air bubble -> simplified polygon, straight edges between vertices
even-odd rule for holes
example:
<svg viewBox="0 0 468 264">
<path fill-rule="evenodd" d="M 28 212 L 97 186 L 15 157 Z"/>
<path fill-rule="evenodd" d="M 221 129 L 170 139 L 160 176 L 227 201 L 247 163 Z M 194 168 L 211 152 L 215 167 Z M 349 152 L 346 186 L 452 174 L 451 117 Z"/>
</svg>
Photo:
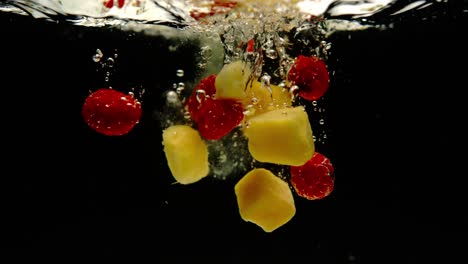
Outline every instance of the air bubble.
<svg viewBox="0 0 468 264">
<path fill-rule="evenodd" d="M 177 86 L 176 90 L 177 94 L 181 94 L 184 89 L 185 89 L 185 84 L 181 82 L 177 85 Z"/>
<path fill-rule="evenodd" d="M 325 123 L 324 119 L 320 119 L 319 122 L 320 125 L 323 125 Z"/>
<path fill-rule="evenodd" d="M 168 91 L 166 95 L 167 102 L 170 104 L 178 104 L 179 102 L 179 98 L 177 93 L 173 91 Z"/>
<path fill-rule="evenodd" d="M 100 49 L 96 49 L 96 53 L 94 54 L 92 58 L 95 63 L 96 61 L 96 63 L 100 61 L 102 59 L 103 55 L 102 51 Z"/>
<path fill-rule="evenodd" d="M 177 76 L 179 77 L 183 77 L 184 75 L 184 70 L 180 69 L 178 69 L 176 73 Z"/>
<path fill-rule="evenodd" d="M 113 67 L 115 62 L 113 58 L 109 57 L 106 61 L 107 66 L 110 68 L 111 68 Z"/>
</svg>

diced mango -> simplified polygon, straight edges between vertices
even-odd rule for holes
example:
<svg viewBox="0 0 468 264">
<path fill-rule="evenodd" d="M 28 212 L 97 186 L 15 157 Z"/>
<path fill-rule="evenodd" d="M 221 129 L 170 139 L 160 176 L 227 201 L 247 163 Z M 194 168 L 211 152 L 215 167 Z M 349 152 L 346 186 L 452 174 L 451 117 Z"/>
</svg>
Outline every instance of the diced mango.
<svg viewBox="0 0 468 264">
<path fill-rule="evenodd" d="M 251 222 L 259 226 L 266 232 L 271 232 L 289 222 L 295 214 L 295 207 L 293 195 L 287 183 L 275 175 L 270 171 L 262 168 L 258 168 L 251 171 L 244 176 L 235 186 L 235 191 L 240 214 L 242 219 L 246 221 Z"/>
<path fill-rule="evenodd" d="M 209 172 L 208 153 L 208 149 L 206 144 L 199 135 L 198 131 L 187 125 L 175 125 L 168 128 L 163 131 L 163 142 L 165 155 L 171 172 L 176 181 L 182 184 L 190 184 L 198 181 L 207 176 Z"/>
<path fill-rule="evenodd" d="M 252 156 L 258 161 L 285 165 L 300 166 L 304 164 L 311 158 L 314 153 L 315 149 L 312 130 L 307 113 L 301 105 L 297 107 L 273 110 L 253 117 L 248 121 L 248 126 L 243 130 L 248 140 L 248 148 Z"/>
<path fill-rule="evenodd" d="M 248 115 L 249 118 L 255 115 L 276 109 L 280 109 L 292 106 L 292 100 L 290 95 L 288 91 L 278 86 L 271 84 L 268 88 L 257 81 L 253 81 L 252 83 L 247 86 L 246 93 L 246 98 L 242 102 L 245 108 L 253 111 L 252 115 Z"/>
<path fill-rule="evenodd" d="M 225 64 L 221 70 L 218 74 L 215 81 L 216 93 L 216 98 L 241 100 L 246 96 L 245 92 L 245 88 L 251 73 L 249 67 L 243 62 L 239 60 L 228 64 Z"/>
</svg>

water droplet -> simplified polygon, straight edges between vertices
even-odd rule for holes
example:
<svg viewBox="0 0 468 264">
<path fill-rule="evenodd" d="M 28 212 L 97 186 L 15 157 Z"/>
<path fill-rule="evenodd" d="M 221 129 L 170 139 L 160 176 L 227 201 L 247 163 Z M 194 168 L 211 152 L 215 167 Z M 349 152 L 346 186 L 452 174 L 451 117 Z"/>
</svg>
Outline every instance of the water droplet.
<svg viewBox="0 0 468 264">
<path fill-rule="evenodd" d="M 172 91 L 168 91 L 166 95 L 167 102 L 171 104 L 178 104 L 179 100 L 178 94 L 176 92 Z"/>
<path fill-rule="evenodd" d="M 111 68 L 113 67 L 115 62 L 113 58 L 109 57 L 106 61 L 108 67 Z"/>
<path fill-rule="evenodd" d="M 177 93 L 179 94 L 183 93 L 182 92 L 185 88 L 185 84 L 181 82 L 180 82 L 177 87 L 176 90 Z"/>
<path fill-rule="evenodd" d="M 178 69 L 176 73 L 177 76 L 179 77 L 183 77 L 184 75 L 184 70 L 180 69 Z"/>
<path fill-rule="evenodd" d="M 97 49 L 95 54 L 94 54 L 92 58 L 95 63 L 96 61 L 96 63 L 100 61 L 102 59 L 103 55 L 102 51 L 99 49 Z"/>
</svg>

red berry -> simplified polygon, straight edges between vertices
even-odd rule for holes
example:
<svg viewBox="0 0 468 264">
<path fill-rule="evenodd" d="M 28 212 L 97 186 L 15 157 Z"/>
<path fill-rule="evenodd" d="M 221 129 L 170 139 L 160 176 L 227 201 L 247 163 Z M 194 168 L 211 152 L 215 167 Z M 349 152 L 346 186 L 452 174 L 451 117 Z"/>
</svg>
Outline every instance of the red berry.
<svg viewBox="0 0 468 264">
<path fill-rule="evenodd" d="M 329 86 L 329 75 L 326 64 L 321 60 L 314 56 L 308 57 L 303 56 L 299 55 L 296 60 L 294 64 L 290 70 L 288 74 L 288 78 L 292 83 L 293 85 L 297 85 L 299 88 L 299 96 L 305 99 L 310 100 L 316 100 L 323 96 L 327 90 Z"/>
<path fill-rule="evenodd" d="M 197 123 L 199 132 L 203 138 L 210 140 L 217 140 L 228 134 L 233 129 L 240 124 L 244 117 L 242 104 L 232 99 L 214 99 L 210 100 L 206 100 L 203 104 L 199 112 L 198 122 Z"/>
<path fill-rule="evenodd" d="M 89 127 L 102 134 L 110 136 L 123 135 L 128 133 L 139 121 L 142 114 L 141 104 L 132 96 L 109 88 L 103 88 L 94 92 L 87 97 L 82 108 L 82 115 Z"/>
<path fill-rule="evenodd" d="M 309 200 L 321 199 L 329 195 L 333 191 L 334 185 L 334 169 L 329 159 L 316 151 L 311 159 L 302 166 L 290 166 L 291 177 L 290 181 L 297 194 Z"/>
<path fill-rule="evenodd" d="M 212 96 L 216 93 L 215 84 L 216 75 L 213 74 L 205 78 L 194 88 L 192 93 L 187 102 L 187 107 L 192 119 L 196 122 L 198 122 L 198 118 L 200 109 L 204 102 L 208 100 L 212 100 Z"/>
<path fill-rule="evenodd" d="M 124 6 L 125 2 L 125 0 L 118 0 L 118 7 L 121 8 Z"/>
<path fill-rule="evenodd" d="M 102 4 L 107 8 L 112 8 L 114 3 L 114 0 L 107 0 Z"/>
<path fill-rule="evenodd" d="M 250 39 L 247 43 L 246 50 L 246 52 L 254 52 L 254 39 Z"/>
</svg>

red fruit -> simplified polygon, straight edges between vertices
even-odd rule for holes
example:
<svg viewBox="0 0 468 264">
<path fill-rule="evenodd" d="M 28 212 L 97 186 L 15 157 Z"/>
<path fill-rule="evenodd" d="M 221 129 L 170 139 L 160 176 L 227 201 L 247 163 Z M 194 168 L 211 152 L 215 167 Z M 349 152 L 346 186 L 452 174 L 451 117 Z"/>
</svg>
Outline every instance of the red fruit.
<svg viewBox="0 0 468 264">
<path fill-rule="evenodd" d="M 199 132 L 203 138 L 210 140 L 217 140 L 228 134 L 233 129 L 240 124 L 244 117 L 242 104 L 232 99 L 219 99 L 206 100 L 203 104 L 199 112 L 198 122 L 197 123 Z"/>
<path fill-rule="evenodd" d="M 118 7 L 121 8 L 124 6 L 125 2 L 125 0 L 118 0 Z"/>
<path fill-rule="evenodd" d="M 329 159 L 316 151 L 311 159 L 302 166 L 290 166 L 291 177 L 290 181 L 297 194 L 309 200 L 321 199 L 329 195 L 333 191 L 334 185 L 334 169 Z"/>
<path fill-rule="evenodd" d="M 102 4 L 107 8 L 112 8 L 114 3 L 114 0 L 107 0 Z"/>
<path fill-rule="evenodd" d="M 198 122 L 198 118 L 201 106 L 203 105 L 205 101 L 209 100 L 213 100 L 212 97 L 216 92 L 215 83 L 216 75 L 213 74 L 205 78 L 194 88 L 192 93 L 187 102 L 187 107 L 191 117 L 195 122 Z"/>
<path fill-rule="evenodd" d="M 197 8 L 190 11 L 190 16 L 197 20 L 201 19 L 208 16 L 212 16 L 216 14 L 222 14 L 227 13 L 238 4 L 234 1 L 225 2 L 223 1 L 214 1 L 213 3 L 209 4 L 209 10 L 205 10 L 200 8 L 198 10 Z"/>
<path fill-rule="evenodd" d="M 247 44 L 246 51 L 247 52 L 254 52 L 254 39 L 250 39 Z"/>
<path fill-rule="evenodd" d="M 108 88 L 103 88 L 94 92 L 87 97 L 82 108 L 82 115 L 87 124 L 93 129 L 99 133 L 110 136 L 114 136 L 127 134 L 140 120 L 142 113 L 141 105 L 133 96 Z"/>
<path fill-rule="evenodd" d="M 296 60 L 294 64 L 290 70 L 288 74 L 288 79 L 293 83 L 291 84 L 299 86 L 299 91 L 298 95 L 305 99 L 310 100 L 316 100 L 323 96 L 327 90 L 329 86 L 329 74 L 325 63 L 321 60 L 314 56 L 308 57 L 303 56 L 299 55 Z"/>
</svg>

